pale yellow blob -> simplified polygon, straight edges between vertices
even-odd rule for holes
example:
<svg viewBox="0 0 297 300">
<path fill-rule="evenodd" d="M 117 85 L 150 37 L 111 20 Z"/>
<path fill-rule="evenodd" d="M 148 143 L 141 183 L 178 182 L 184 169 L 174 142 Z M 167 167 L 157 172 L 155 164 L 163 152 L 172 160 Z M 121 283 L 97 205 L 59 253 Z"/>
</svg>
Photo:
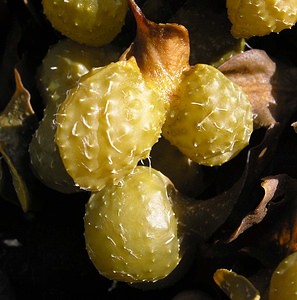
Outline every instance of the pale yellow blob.
<svg viewBox="0 0 297 300">
<path fill-rule="evenodd" d="M 159 172 L 151 168 L 142 166 L 135 169 L 133 173 L 123 178 L 122 184 L 115 186 L 108 186 L 100 192 L 93 193 L 86 207 L 85 222 L 85 238 L 87 250 L 91 260 L 99 272 L 108 279 L 130 282 L 155 281 L 165 277 L 173 271 L 180 261 L 180 252 L 177 228 L 177 219 L 172 209 L 171 200 L 168 196 L 166 186 L 171 183 L 167 178 Z"/>
<path fill-rule="evenodd" d="M 228 12 L 228 16 L 232 24 L 232 28 L 231 31 L 234 36 L 238 38 L 248 38 L 254 36 L 263 36 L 273 32 L 279 32 L 285 29 L 291 28 L 297 21 L 297 0 L 227 0 L 226 3 Z"/>
</svg>

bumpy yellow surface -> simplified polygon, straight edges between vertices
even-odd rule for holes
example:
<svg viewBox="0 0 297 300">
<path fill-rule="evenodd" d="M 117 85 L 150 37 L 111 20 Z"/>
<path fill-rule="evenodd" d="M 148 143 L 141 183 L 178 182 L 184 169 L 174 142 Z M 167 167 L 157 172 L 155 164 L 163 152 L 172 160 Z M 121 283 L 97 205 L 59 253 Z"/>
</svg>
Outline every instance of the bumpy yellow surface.
<svg viewBox="0 0 297 300">
<path fill-rule="evenodd" d="M 208 65 L 198 64 L 193 67 L 190 71 L 186 72 L 180 86 L 176 102 L 172 104 L 162 131 L 164 137 L 167 139 L 183 153 L 194 161 L 200 164 L 209 166 L 220 165 L 228 161 L 236 155 L 249 143 L 249 139 L 253 129 L 252 109 L 247 97 L 240 87 L 236 85 L 215 68 Z"/>
<path fill-rule="evenodd" d="M 177 220 L 171 206 L 171 203 L 165 187 L 170 183 L 168 179 L 156 170 L 146 167 L 137 167 L 133 173 L 125 177 L 122 185 L 110 186 L 99 192 L 93 193 L 86 206 L 85 223 L 85 237 L 87 250 L 91 260 L 101 274 L 109 279 L 131 282 L 154 281 L 166 277 L 180 262 L 179 249 L 179 242 L 177 234 Z"/>
<path fill-rule="evenodd" d="M 227 6 L 229 18 L 232 24 L 231 32 L 236 37 L 248 38 L 254 36 L 261 36 L 266 35 L 272 32 L 279 32 L 284 29 L 292 27 L 297 21 L 297 0 L 227 0 L 226 4 Z"/>
<path fill-rule="evenodd" d="M 269 292 L 269 300 L 293 300 L 297 299 L 297 252 L 294 252 L 282 260 L 272 275 Z"/>
<path fill-rule="evenodd" d="M 108 46 L 98 47 L 91 47 L 79 44 L 69 39 L 63 39 L 51 47 L 48 51 L 39 69 L 38 76 L 38 85 L 45 105 L 44 114 L 38 128 L 32 138 L 29 149 L 31 164 L 36 175 L 43 183 L 51 188 L 59 191 L 65 193 L 77 191 L 73 181 L 66 171 L 60 157 L 58 149 L 54 140 L 56 130 L 55 117 L 59 105 L 65 99 L 67 91 L 75 86 L 78 79 L 89 71 L 93 67 L 103 66 L 113 61 L 117 61 L 119 55 L 115 47 Z"/>
<path fill-rule="evenodd" d="M 105 67 L 95 69 L 83 76 L 76 87 L 72 89 L 66 99 L 59 108 L 56 119 L 57 128 L 56 140 L 64 166 L 77 185 L 84 189 L 93 190 L 100 190 L 109 182 L 116 184 L 121 181 L 122 177 L 133 170 L 140 160 L 148 157 L 152 146 L 158 141 L 165 118 L 165 110 L 164 103 L 157 92 L 145 82 L 133 57 L 129 60 L 112 63 Z"/>
<path fill-rule="evenodd" d="M 91 47 L 77 43 L 66 37 L 50 47 L 39 68 L 37 76 L 37 83 L 45 105 L 52 103 L 60 104 L 65 98 L 67 90 L 73 88 L 80 77 L 84 75 L 93 68 L 106 65 L 113 61 L 117 61 L 120 55 L 119 50 L 115 47 L 108 45 L 101 47 Z"/>
<path fill-rule="evenodd" d="M 125 21 L 125 17 L 128 10 L 128 4 L 127 0 L 53 0 L 43 0 L 43 4 L 44 12 L 54 28 L 56 29 L 66 36 L 80 43 L 95 46 L 99 46 L 110 43 L 120 31 Z"/>
<path fill-rule="evenodd" d="M 66 171 L 60 157 L 58 149 L 54 141 L 54 137 L 56 129 L 54 122 L 53 124 L 54 117 L 57 111 L 57 108 L 55 104 L 49 104 L 44 111 L 44 116 L 40 123 L 38 128 L 33 136 L 29 146 L 29 150 L 31 165 L 35 174 L 46 186 L 63 193 L 72 193 L 77 191 L 78 189 L 75 185 L 72 179 Z"/>
</svg>

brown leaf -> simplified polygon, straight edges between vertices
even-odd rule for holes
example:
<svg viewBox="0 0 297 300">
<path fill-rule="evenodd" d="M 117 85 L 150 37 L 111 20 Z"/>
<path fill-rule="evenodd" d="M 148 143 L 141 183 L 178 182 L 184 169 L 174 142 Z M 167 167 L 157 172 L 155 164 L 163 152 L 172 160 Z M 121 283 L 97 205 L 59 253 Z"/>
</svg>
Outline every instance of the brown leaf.
<svg viewBox="0 0 297 300">
<path fill-rule="evenodd" d="M 286 256 L 293 252 L 297 252 L 297 196 L 297 180 L 292 178 L 285 174 L 265 178 L 262 185 L 265 190 L 265 194 L 258 208 L 258 213 L 254 212 L 246 216 L 230 240 L 236 239 L 241 233 L 245 245 L 242 250 L 257 258 L 264 264 L 271 268 L 275 267 L 278 262 Z"/>
<path fill-rule="evenodd" d="M 235 239 L 246 230 L 254 225 L 259 223 L 263 220 L 266 215 L 267 211 L 267 206 L 270 201 L 277 196 L 276 191 L 277 193 L 278 180 L 274 178 L 266 178 L 261 184 L 265 191 L 265 194 L 263 198 L 260 203 L 254 211 L 250 213 L 244 218 L 239 226 L 229 239 L 229 243 Z"/>
<path fill-rule="evenodd" d="M 123 60 L 129 59 L 132 55 L 135 57 L 138 65 L 143 75 L 146 79 L 155 83 L 159 90 L 168 95 L 172 93 L 184 70 L 189 68 L 189 57 L 190 51 L 188 31 L 184 26 L 176 24 L 158 24 L 151 21 L 146 18 L 140 9 L 133 0 L 130 0 L 129 3 L 137 24 L 137 32 L 134 41 L 128 49 L 123 54 L 121 58 Z"/>
<path fill-rule="evenodd" d="M 241 86 L 246 94 L 247 94 L 252 105 L 255 117 L 254 122 L 255 127 L 268 127 L 279 122 L 284 122 L 288 121 L 293 112 L 296 111 L 296 105 L 294 99 L 296 97 L 297 69 L 274 62 L 263 50 L 253 49 L 236 55 L 219 67 L 219 70 L 223 72 L 229 79 Z"/>
</svg>

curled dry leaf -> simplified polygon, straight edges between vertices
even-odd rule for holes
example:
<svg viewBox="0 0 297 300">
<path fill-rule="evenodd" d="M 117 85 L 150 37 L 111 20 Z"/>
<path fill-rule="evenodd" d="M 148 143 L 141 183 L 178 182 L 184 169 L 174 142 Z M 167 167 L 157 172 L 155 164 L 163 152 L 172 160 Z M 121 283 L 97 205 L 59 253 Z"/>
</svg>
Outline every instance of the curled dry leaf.
<svg viewBox="0 0 297 300">
<path fill-rule="evenodd" d="M 122 54 L 121 59 L 126 60 L 133 56 L 135 57 L 138 65 L 145 79 L 155 84 L 165 97 L 167 96 L 171 96 L 184 70 L 189 69 L 189 59 L 190 51 L 188 31 L 184 26 L 177 24 L 158 24 L 151 21 L 146 18 L 140 9 L 133 0 L 130 0 L 129 3 L 137 24 L 137 30 L 135 40 L 126 51 Z"/>
<path fill-rule="evenodd" d="M 285 174 L 265 178 L 262 185 L 265 190 L 265 194 L 262 200 L 254 212 L 248 214 L 242 221 L 240 225 L 230 239 L 235 240 L 241 234 L 246 233 L 242 236 L 246 239 L 246 243 L 245 251 L 258 258 L 264 264 L 270 267 L 275 267 L 278 262 L 286 256 L 293 252 L 297 252 L 297 222 L 296 218 L 297 210 L 296 200 L 297 188 L 297 180 Z"/>
<path fill-rule="evenodd" d="M 27 211 L 30 205 L 30 193 L 25 179 L 29 177 L 27 173 L 30 170 L 28 156 L 28 145 L 37 122 L 35 115 L 30 103 L 30 94 L 23 86 L 20 75 L 16 69 L 15 71 L 16 90 L 12 98 L 0 115 L 0 152 L 8 166 L 12 177 L 14 187 L 20 203 L 24 211 Z"/>
<path fill-rule="evenodd" d="M 225 293 L 230 299 L 235 300 L 259 300 L 261 299 L 259 291 L 255 287 L 247 278 L 232 271 L 225 269 L 218 269 L 214 274 L 213 278 L 216 283 Z"/>
<path fill-rule="evenodd" d="M 296 109 L 296 103 L 295 98 L 297 94 L 296 84 L 297 82 L 297 68 L 284 65 L 279 62 L 274 62 L 264 50 L 252 49 L 236 55 L 219 67 L 219 70 L 223 72 L 226 76 L 234 82 L 240 85 L 248 96 L 253 108 L 255 117 L 254 122 L 255 127 L 268 127 L 279 122 L 286 122 Z"/>
<path fill-rule="evenodd" d="M 229 240 L 229 242 L 230 242 L 237 238 L 239 235 L 252 226 L 261 222 L 265 217 L 267 213 L 267 206 L 270 201 L 274 198 L 278 196 L 278 192 L 277 188 L 278 184 L 278 180 L 274 178 L 266 178 L 261 184 L 265 191 L 265 194 L 263 198 L 260 203 L 253 212 L 249 213 L 242 221 L 240 225 L 232 235 Z"/>
</svg>

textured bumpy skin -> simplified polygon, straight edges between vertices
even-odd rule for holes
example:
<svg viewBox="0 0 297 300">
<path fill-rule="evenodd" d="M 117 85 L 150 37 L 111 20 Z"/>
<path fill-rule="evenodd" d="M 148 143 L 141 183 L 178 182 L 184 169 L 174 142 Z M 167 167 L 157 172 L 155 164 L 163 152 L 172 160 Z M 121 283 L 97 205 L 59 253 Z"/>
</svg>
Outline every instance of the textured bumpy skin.
<svg viewBox="0 0 297 300">
<path fill-rule="evenodd" d="M 232 24 L 231 32 L 236 37 L 248 38 L 254 36 L 261 36 L 266 35 L 272 32 L 279 32 L 284 29 L 291 28 L 297 21 L 297 0 L 227 0 L 226 2 L 229 18 Z"/>
<path fill-rule="evenodd" d="M 127 0 L 56 0 L 43 0 L 43 6 L 45 14 L 54 28 L 61 32 L 61 33 L 77 42 L 93 46 L 101 46 L 110 43 L 117 35 L 120 32 L 125 21 L 125 17 L 128 10 L 128 4 Z"/>
<path fill-rule="evenodd" d="M 72 193 L 77 191 L 78 189 L 72 179 L 66 171 L 60 157 L 58 149 L 54 141 L 54 138 L 56 127 L 53 121 L 57 110 L 56 105 L 50 103 L 44 111 L 44 116 L 40 123 L 38 128 L 32 138 L 29 148 L 30 159 L 33 170 L 37 178 L 47 186 L 62 193 Z"/>
<path fill-rule="evenodd" d="M 295 300 L 297 293 L 297 276 L 296 278 L 297 270 L 297 252 L 294 252 L 282 260 L 274 272 L 271 279 L 269 291 L 269 300 Z"/>
<path fill-rule="evenodd" d="M 236 155 L 248 144 L 253 128 L 252 109 L 247 97 L 243 92 L 240 87 L 236 85 L 215 68 L 208 65 L 200 64 L 196 64 L 190 71 L 186 72 L 180 86 L 176 101 L 172 104 L 165 123 L 162 130 L 163 136 L 179 149 L 183 153 L 194 161 L 200 164 L 210 166 L 220 165 L 228 161 Z"/>
<path fill-rule="evenodd" d="M 156 170 L 146 167 L 140 166 L 135 169 L 133 173 L 125 177 L 122 184 L 117 186 L 109 186 L 97 193 L 93 193 L 86 206 L 86 212 L 84 220 L 85 226 L 85 238 L 87 250 L 91 260 L 100 273 L 110 279 L 132 282 L 155 281 L 167 277 L 180 262 L 177 220 L 171 206 L 171 200 L 168 196 L 166 187 L 172 184 L 169 179 Z"/>
<path fill-rule="evenodd" d="M 120 51 L 115 47 L 111 45 L 107 45 L 102 47 L 94 47 L 83 45 L 66 38 L 59 41 L 50 47 L 38 70 L 37 79 L 37 84 L 45 105 L 52 103 L 60 104 L 65 99 L 66 91 L 74 87 L 79 78 L 86 73 L 92 68 L 106 65 L 113 61 L 117 61 L 120 55 Z"/>
<path fill-rule="evenodd" d="M 39 69 L 37 81 L 45 105 L 44 114 L 38 128 L 33 136 L 29 149 L 31 164 L 36 175 L 44 184 L 51 188 L 64 193 L 68 193 L 78 191 L 72 179 L 66 171 L 62 162 L 58 149 L 54 140 L 54 136 L 56 131 L 56 125 L 54 121 L 58 107 L 65 98 L 68 90 L 75 86 L 78 79 L 89 71 L 93 67 L 103 66 L 113 61 L 117 61 L 119 54 L 115 48 L 110 46 L 98 47 L 94 48 L 79 44 L 68 39 L 64 39 L 51 47 L 44 59 Z"/>
<path fill-rule="evenodd" d="M 83 76 L 76 87 L 72 89 L 64 102 L 60 106 L 56 120 L 57 125 L 56 140 L 65 168 L 78 186 L 88 190 L 100 190 L 109 182 L 116 184 L 121 180 L 123 176 L 132 171 L 140 160 L 148 157 L 152 146 L 158 141 L 165 118 L 165 108 L 164 103 L 153 87 L 149 86 L 143 78 L 134 58 L 127 61 L 120 61 L 101 68 L 95 69 Z"/>
</svg>

